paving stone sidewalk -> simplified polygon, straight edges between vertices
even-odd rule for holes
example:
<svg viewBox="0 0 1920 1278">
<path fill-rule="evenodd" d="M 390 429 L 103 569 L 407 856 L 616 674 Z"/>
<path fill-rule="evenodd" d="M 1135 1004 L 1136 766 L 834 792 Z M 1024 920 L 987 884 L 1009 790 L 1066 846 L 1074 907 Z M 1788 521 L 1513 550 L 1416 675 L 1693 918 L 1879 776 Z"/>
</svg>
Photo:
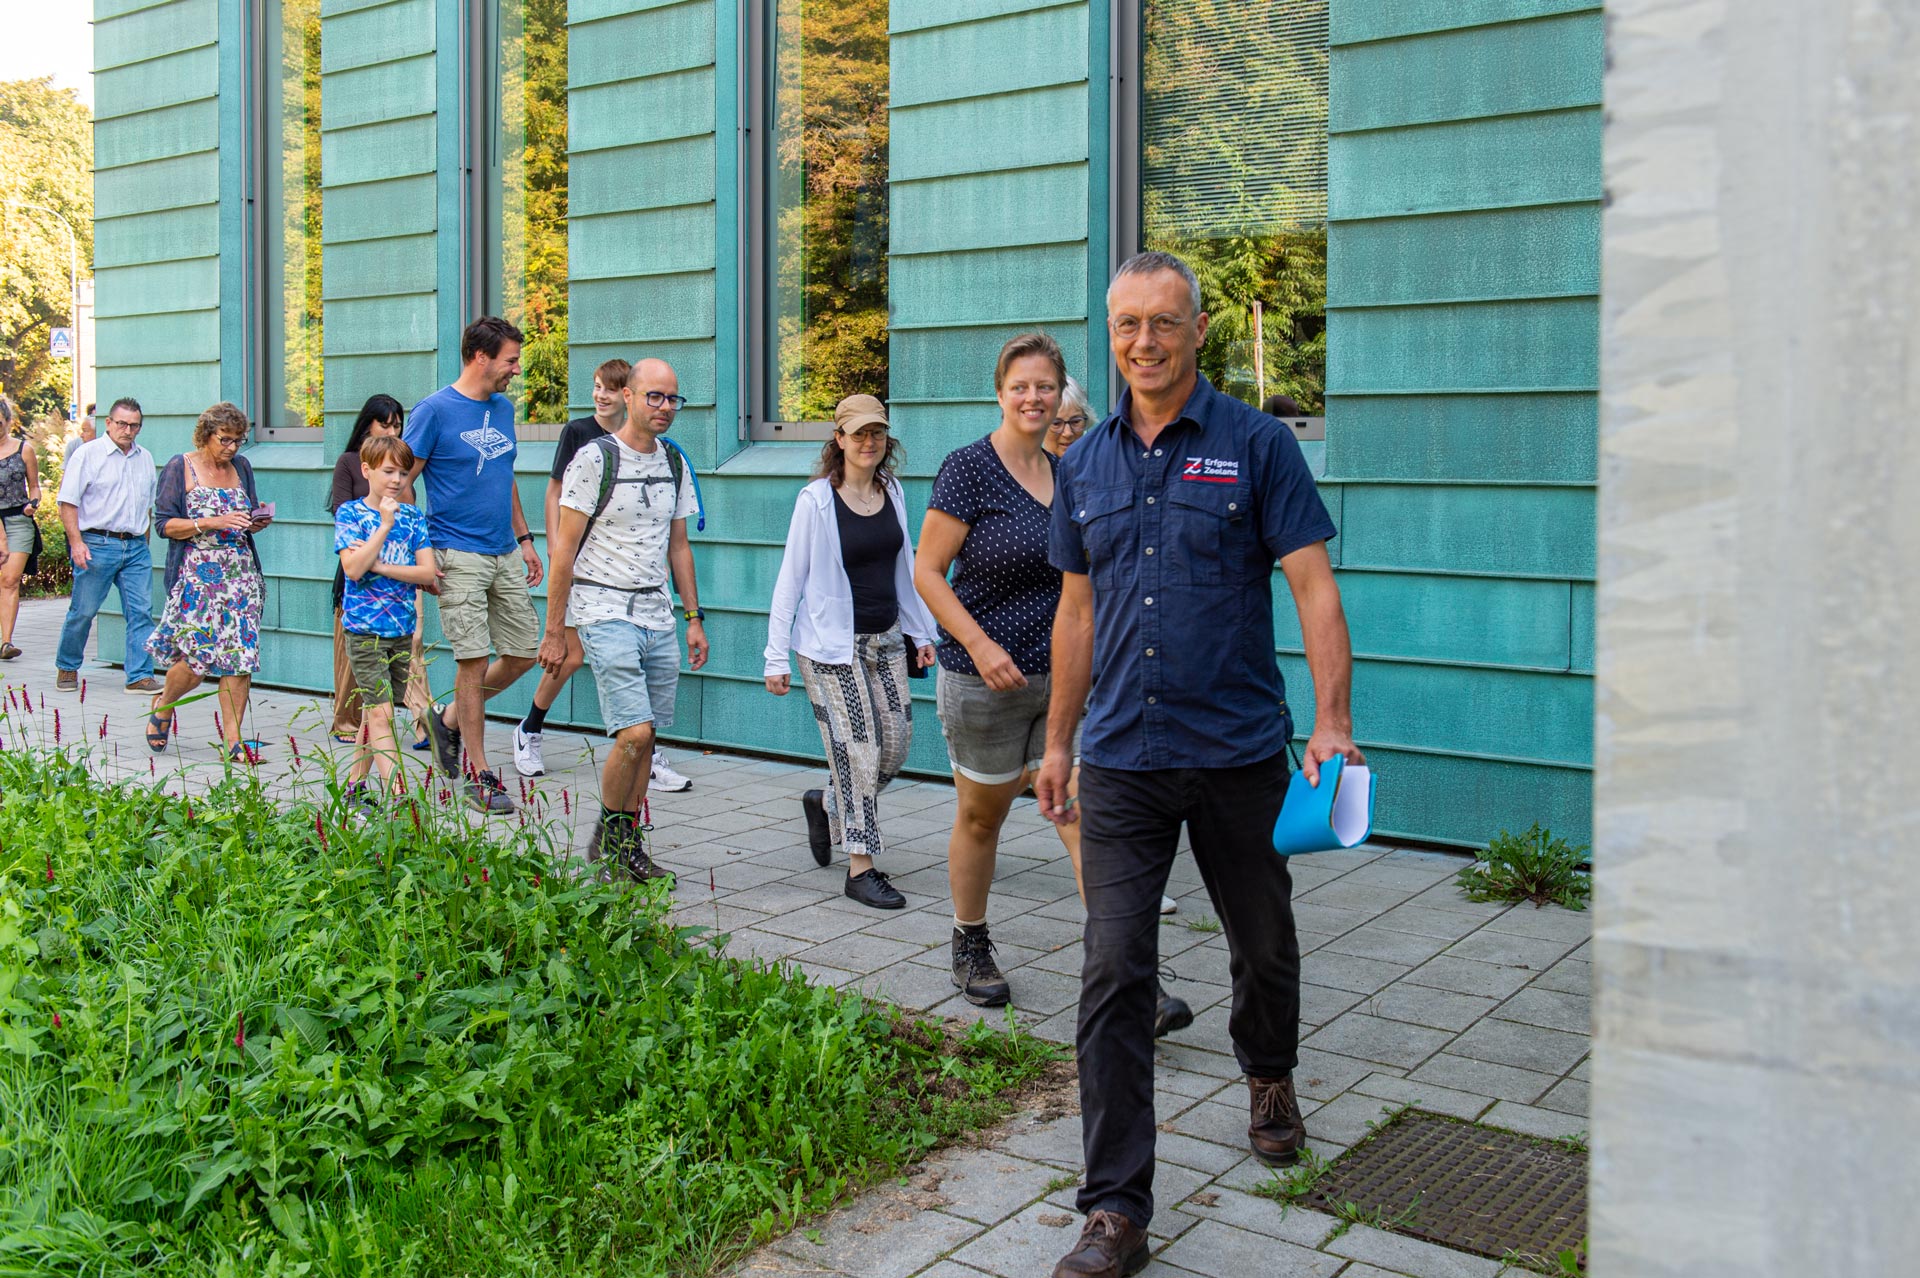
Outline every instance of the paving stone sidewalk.
<svg viewBox="0 0 1920 1278">
<path fill-rule="evenodd" d="M 1385 1111 L 1407 1103 L 1547 1138 L 1586 1130 L 1589 1014 L 1588 915 L 1561 910 L 1470 904 L 1451 884 L 1458 856 L 1374 846 L 1295 861 L 1295 910 L 1303 955 L 1302 1048 L 1296 1078 L 1314 1150 L 1330 1158 L 1358 1140 Z M 876 913 L 843 897 L 844 865 L 813 865 L 797 795 L 821 780 L 816 767 L 669 746 L 674 766 L 695 781 L 689 793 L 654 796 L 655 858 L 677 872 L 675 921 L 729 934 L 728 953 L 795 964 L 817 982 L 856 988 L 915 1011 L 966 1019 L 1004 1016 L 967 1005 L 951 985 L 945 848 L 953 811 L 949 784 L 900 781 L 881 798 L 887 865 L 907 909 Z M 1161 1042 L 1155 1083 L 1158 1147 L 1151 1275 L 1472 1278 L 1500 1273 L 1499 1263 L 1359 1226 L 1337 1234 L 1335 1219 L 1248 1193 L 1274 1174 L 1248 1156 L 1246 1092 L 1228 1042 L 1228 951 L 1191 858 L 1180 858 L 1168 889 L 1180 907 L 1161 927 L 1161 958 L 1197 1015 L 1193 1027 Z M 949 1150 L 756 1253 L 733 1271 L 738 1278 L 802 1275 L 848 1278 L 1043 1278 L 1078 1235 L 1073 1186 L 1080 1168 L 1080 1119 L 1063 1112 L 1019 1115 L 975 1144 Z M 998 956 L 1012 983 L 1018 1019 L 1036 1034 L 1067 1044 L 1073 1040 L 1083 917 L 1064 850 L 1029 798 L 1016 804 L 1003 836 L 990 913 Z M 87 701 L 53 691 L 53 653 L 66 601 L 26 601 L 14 639 L 28 654 L 0 669 L 5 684 L 28 683 L 94 750 L 103 772 L 148 773 L 143 700 L 124 696 L 121 671 L 89 663 Z M 292 784 L 290 733 L 306 754 L 347 755 L 325 737 L 325 707 L 308 694 L 258 689 L 249 733 L 268 744 L 262 769 L 275 784 Z M 571 804 L 574 846 L 584 834 L 605 738 L 557 731 L 547 734 L 548 776 L 535 784 L 558 818 L 560 790 L 589 801 Z M 209 779 L 221 773 L 209 699 L 180 711 L 181 733 L 156 770 Z M 492 724 L 488 738 L 513 790 L 507 726 Z"/>
</svg>

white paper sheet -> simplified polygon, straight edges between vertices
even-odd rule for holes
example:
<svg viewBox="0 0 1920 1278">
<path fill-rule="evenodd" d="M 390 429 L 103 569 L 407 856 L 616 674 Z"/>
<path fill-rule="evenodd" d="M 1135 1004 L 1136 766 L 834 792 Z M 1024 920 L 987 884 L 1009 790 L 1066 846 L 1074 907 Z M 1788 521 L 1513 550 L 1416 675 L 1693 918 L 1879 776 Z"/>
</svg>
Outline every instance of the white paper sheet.
<svg viewBox="0 0 1920 1278">
<path fill-rule="evenodd" d="M 1331 823 L 1335 834 L 1342 846 L 1353 847 L 1366 836 L 1370 823 L 1372 781 L 1368 768 L 1347 764 L 1342 766 L 1331 812 Z"/>
</svg>

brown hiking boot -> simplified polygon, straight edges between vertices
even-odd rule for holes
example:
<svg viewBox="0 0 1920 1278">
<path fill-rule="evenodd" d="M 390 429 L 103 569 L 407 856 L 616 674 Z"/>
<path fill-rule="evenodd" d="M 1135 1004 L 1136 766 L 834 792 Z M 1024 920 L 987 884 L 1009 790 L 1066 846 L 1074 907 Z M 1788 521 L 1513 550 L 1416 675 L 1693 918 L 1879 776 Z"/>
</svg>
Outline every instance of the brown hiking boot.
<svg viewBox="0 0 1920 1278">
<path fill-rule="evenodd" d="M 1268 1166 L 1283 1166 L 1296 1162 L 1305 1146 L 1307 1135 L 1290 1074 L 1276 1079 L 1247 1078 L 1250 1095 L 1251 1118 L 1248 1131 L 1251 1150 L 1255 1157 Z"/>
<path fill-rule="evenodd" d="M 1101 1210 L 1089 1214 L 1075 1249 L 1060 1260 L 1052 1270 L 1052 1278 L 1127 1278 L 1143 1269 L 1149 1261 L 1149 1246 L 1146 1230 L 1120 1213 Z"/>
</svg>

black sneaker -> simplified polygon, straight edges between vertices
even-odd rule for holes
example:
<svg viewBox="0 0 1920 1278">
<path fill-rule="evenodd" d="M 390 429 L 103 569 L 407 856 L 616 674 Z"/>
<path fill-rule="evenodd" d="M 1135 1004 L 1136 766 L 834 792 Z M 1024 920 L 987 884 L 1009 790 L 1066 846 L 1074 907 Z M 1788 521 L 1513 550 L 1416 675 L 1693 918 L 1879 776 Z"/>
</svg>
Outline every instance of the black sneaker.
<svg viewBox="0 0 1920 1278">
<path fill-rule="evenodd" d="M 515 812 L 515 805 L 496 774 L 491 771 L 481 771 L 466 786 L 467 801 L 475 810 L 487 815 L 507 815 Z"/>
<path fill-rule="evenodd" d="M 1167 992 L 1156 977 L 1156 1003 L 1154 1033 L 1156 1039 L 1190 1026 L 1194 1018 L 1190 1007 L 1185 1001 Z"/>
<path fill-rule="evenodd" d="M 876 909 L 900 909 L 906 905 L 904 896 L 896 889 L 892 887 L 887 876 L 875 867 L 857 875 L 848 874 L 843 892 L 848 898 Z"/>
<path fill-rule="evenodd" d="M 970 1003 L 984 1007 L 1006 1006 L 1011 996 L 1009 983 L 993 958 L 993 946 L 985 924 L 975 928 L 954 927 L 952 938 L 952 981 Z"/>
<path fill-rule="evenodd" d="M 670 888 L 675 878 L 674 872 L 658 865 L 652 861 L 646 846 L 645 834 L 647 828 L 634 825 L 632 829 L 632 835 L 621 855 L 621 865 L 628 878 L 637 883 L 644 883 L 651 880 L 666 879 Z"/>
<path fill-rule="evenodd" d="M 801 800 L 808 828 L 809 848 L 817 865 L 824 868 L 829 864 L 831 857 L 831 846 L 830 825 L 824 806 L 824 795 L 822 790 L 812 789 L 802 793 Z"/>
<path fill-rule="evenodd" d="M 434 706 L 426 717 L 426 729 L 436 765 L 444 777 L 455 778 L 460 776 L 460 759 L 462 747 L 461 735 L 459 729 L 446 725 L 440 707 Z"/>
</svg>

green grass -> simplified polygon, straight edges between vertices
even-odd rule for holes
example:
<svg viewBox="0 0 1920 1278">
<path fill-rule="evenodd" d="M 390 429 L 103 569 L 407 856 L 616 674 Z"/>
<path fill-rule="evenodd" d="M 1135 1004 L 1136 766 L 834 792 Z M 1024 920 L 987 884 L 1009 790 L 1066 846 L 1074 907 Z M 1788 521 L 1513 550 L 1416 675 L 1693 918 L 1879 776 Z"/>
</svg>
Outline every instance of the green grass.
<svg viewBox="0 0 1920 1278">
<path fill-rule="evenodd" d="M 230 776 L 190 799 L 176 778 L 105 786 L 69 755 L 19 744 L 49 733 L 14 708 L 0 723 L 0 1003 L 0 1274 L 698 1275 L 1006 1107 L 1002 1095 L 1054 1059 L 1049 1045 L 982 1026 L 957 1037 L 908 1021 L 886 1006 L 717 954 L 702 939 L 667 925 L 665 895 L 575 878 L 554 856 L 538 819 L 497 842 L 434 790 L 401 802 L 391 821 L 358 826 L 347 817 L 336 782 L 316 773 L 300 798 L 270 797 L 251 776 Z"/>
</svg>

